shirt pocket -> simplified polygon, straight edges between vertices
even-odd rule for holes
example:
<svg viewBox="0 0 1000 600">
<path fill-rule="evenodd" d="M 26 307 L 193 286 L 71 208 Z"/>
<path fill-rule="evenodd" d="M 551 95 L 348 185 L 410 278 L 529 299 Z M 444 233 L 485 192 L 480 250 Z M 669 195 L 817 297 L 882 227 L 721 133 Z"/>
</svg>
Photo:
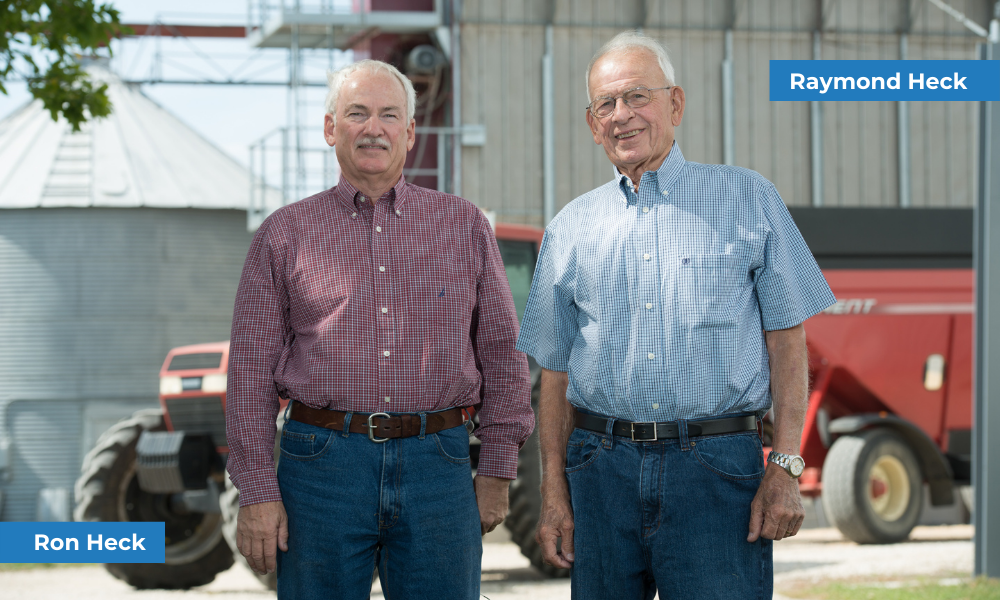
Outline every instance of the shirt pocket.
<svg viewBox="0 0 1000 600">
<path fill-rule="evenodd" d="M 700 254 L 680 258 L 679 289 L 679 298 L 681 311 L 689 325 L 712 327 L 737 325 L 739 317 L 739 299 L 745 275 L 741 270 L 738 256 L 733 254 Z"/>
<path fill-rule="evenodd" d="M 468 334 L 471 314 L 472 299 L 465 283 L 460 281 L 449 281 L 441 280 L 436 283 L 432 283 L 424 288 L 424 315 L 427 321 L 432 324 L 440 330 Z"/>
</svg>

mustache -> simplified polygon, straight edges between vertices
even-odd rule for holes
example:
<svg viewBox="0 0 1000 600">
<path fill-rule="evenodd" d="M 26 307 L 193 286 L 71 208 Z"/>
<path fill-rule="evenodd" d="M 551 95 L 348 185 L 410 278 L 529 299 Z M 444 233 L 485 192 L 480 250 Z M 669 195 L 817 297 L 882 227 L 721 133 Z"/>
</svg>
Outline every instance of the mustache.
<svg viewBox="0 0 1000 600">
<path fill-rule="evenodd" d="M 356 146 L 378 146 L 386 149 L 390 149 L 390 143 L 383 138 L 379 137 L 363 137 L 357 142 Z"/>
</svg>

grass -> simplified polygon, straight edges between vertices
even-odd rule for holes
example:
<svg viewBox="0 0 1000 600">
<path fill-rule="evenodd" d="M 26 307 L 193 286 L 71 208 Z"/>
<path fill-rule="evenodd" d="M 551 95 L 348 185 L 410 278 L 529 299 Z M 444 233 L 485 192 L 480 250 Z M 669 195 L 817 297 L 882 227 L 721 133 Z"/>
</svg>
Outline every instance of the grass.
<svg viewBox="0 0 1000 600">
<path fill-rule="evenodd" d="M 828 583 L 809 588 L 782 593 L 792 597 L 815 600 L 1000 600 L 1000 579 L 977 578 L 973 580 L 894 582 L 847 583 L 843 582 Z"/>
</svg>

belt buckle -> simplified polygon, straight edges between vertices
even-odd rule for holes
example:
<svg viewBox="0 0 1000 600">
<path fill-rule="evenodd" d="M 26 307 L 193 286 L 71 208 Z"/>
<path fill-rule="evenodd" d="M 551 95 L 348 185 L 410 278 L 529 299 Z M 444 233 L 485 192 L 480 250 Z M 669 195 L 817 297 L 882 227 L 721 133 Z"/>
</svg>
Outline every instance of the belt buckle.
<svg viewBox="0 0 1000 600">
<path fill-rule="evenodd" d="M 391 417 L 386 413 L 374 413 L 369 415 L 367 420 L 368 432 L 368 436 L 371 441 L 375 443 L 383 443 L 389 441 L 390 438 L 379 438 L 375 437 L 374 432 L 376 425 L 373 424 L 372 419 L 376 417 L 383 417 L 387 419 Z"/>
<path fill-rule="evenodd" d="M 652 422 L 636 423 L 634 422 L 630 424 L 631 426 L 631 437 L 632 441 L 658 441 L 658 433 L 656 429 L 656 423 Z M 651 425 L 653 432 L 654 436 L 651 440 L 649 439 L 644 439 L 636 440 L 635 435 L 635 424 L 644 425 Z"/>
</svg>

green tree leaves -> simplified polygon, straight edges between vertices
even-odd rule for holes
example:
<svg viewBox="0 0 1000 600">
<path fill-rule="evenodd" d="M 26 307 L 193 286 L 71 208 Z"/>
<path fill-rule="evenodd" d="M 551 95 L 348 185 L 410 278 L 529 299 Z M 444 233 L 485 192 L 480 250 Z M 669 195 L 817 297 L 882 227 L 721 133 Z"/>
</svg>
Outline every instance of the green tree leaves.
<svg viewBox="0 0 1000 600">
<path fill-rule="evenodd" d="M 3 83 L 17 76 L 24 78 L 33 97 L 41 101 L 55 121 L 62 115 L 77 132 L 82 123 L 91 118 L 100 118 L 110 114 L 112 107 L 107 95 L 107 85 L 95 86 L 79 64 L 78 58 L 107 46 L 112 38 L 126 32 L 119 22 L 119 12 L 109 4 L 86 0 L 0 0 L 0 28 L 5 32 L 0 44 L 0 93 L 7 94 Z"/>
</svg>

